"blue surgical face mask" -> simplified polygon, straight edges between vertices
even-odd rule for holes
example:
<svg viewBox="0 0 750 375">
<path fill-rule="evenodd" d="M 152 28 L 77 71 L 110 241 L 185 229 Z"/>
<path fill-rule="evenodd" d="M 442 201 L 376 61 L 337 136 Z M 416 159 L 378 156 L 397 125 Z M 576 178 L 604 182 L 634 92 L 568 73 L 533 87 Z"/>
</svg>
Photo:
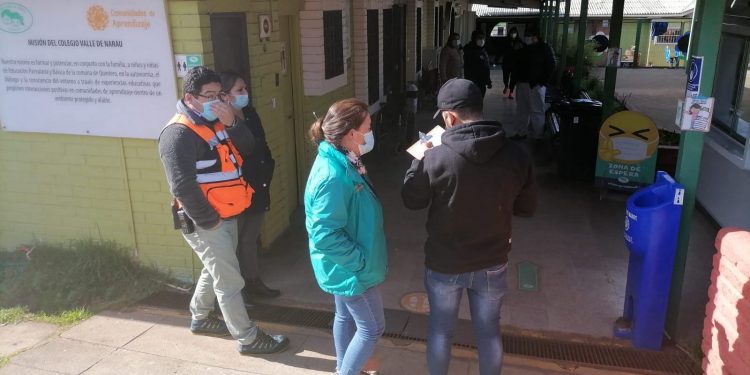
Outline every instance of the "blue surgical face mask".
<svg viewBox="0 0 750 375">
<path fill-rule="evenodd" d="M 221 101 L 218 99 L 215 100 L 203 103 L 203 111 L 200 115 L 205 119 L 209 121 L 213 121 L 217 119 L 218 118 L 213 112 L 211 108 L 212 105 Z"/>
<path fill-rule="evenodd" d="M 375 142 L 374 136 L 371 130 L 368 132 L 363 134 L 364 138 L 365 144 L 360 144 L 359 147 L 360 155 L 363 155 L 369 152 L 374 148 Z"/>
<path fill-rule="evenodd" d="M 232 106 L 236 109 L 240 109 L 246 107 L 249 103 L 249 96 L 247 95 L 235 95 L 234 101 L 232 102 Z"/>
</svg>

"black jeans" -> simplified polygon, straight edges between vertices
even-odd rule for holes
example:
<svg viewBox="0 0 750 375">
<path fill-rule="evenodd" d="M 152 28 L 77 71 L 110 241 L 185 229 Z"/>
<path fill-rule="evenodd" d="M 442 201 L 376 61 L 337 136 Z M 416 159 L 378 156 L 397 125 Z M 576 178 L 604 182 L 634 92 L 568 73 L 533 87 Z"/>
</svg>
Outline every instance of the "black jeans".
<svg viewBox="0 0 750 375">
<path fill-rule="evenodd" d="M 510 90 L 511 94 L 514 90 L 516 85 L 516 81 L 514 73 L 513 75 L 511 69 L 505 69 L 504 67 L 503 72 L 503 79 L 504 87 Z"/>
</svg>

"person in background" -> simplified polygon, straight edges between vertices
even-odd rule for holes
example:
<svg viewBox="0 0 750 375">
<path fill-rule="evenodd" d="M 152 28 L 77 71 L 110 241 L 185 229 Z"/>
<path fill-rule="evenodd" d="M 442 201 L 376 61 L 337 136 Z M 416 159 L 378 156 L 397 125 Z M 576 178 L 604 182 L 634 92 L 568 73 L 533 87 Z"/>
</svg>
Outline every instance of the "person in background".
<svg viewBox="0 0 750 375">
<path fill-rule="evenodd" d="M 173 211 L 176 226 L 181 229 L 183 237 L 204 264 L 190 304 L 192 319 L 190 329 L 193 334 L 220 336 L 231 336 L 239 342 L 238 350 L 240 354 L 269 354 L 284 350 L 289 344 L 288 338 L 281 335 L 268 335 L 250 320 L 241 295 L 244 284 L 236 253 L 238 233 L 236 219 L 251 203 L 253 189 L 245 181 L 241 174 L 242 158 L 225 129 L 237 125 L 237 120 L 230 106 L 222 101 L 221 78 L 213 71 L 204 67 L 196 67 L 186 73 L 183 84 L 184 96 L 177 103 L 177 114 L 166 124 L 159 137 L 159 153 L 173 198 Z M 224 320 L 212 317 L 211 313 L 217 300 Z"/>
<path fill-rule="evenodd" d="M 448 38 L 446 45 L 442 49 L 440 53 L 440 69 L 439 67 L 441 82 L 442 84 L 452 78 L 462 77 L 463 71 L 463 59 L 459 50 L 460 42 L 460 36 L 456 33 L 452 33 Z"/>
<path fill-rule="evenodd" d="M 492 83 L 490 77 L 490 73 L 489 56 L 485 47 L 486 37 L 484 33 L 479 30 L 472 31 L 472 40 L 464 48 L 464 78 L 470 80 L 476 84 L 479 88 L 484 96 L 487 89 L 492 87 Z"/>
<path fill-rule="evenodd" d="M 231 106 L 238 125 L 227 130 L 234 141 L 244 161 L 241 169 L 243 176 L 250 186 L 255 190 L 251 205 L 238 218 L 238 239 L 237 254 L 245 286 L 242 293 L 246 306 L 251 307 L 254 298 L 272 298 L 280 296 L 280 291 L 268 287 L 261 281 L 258 257 L 260 232 L 265 215 L 270 209 L 270 189 L 275 163 L 266 140 L 265 132 L 259 116 L 253 107 L 249 105 L 249 97 L 246 81 L 235 72 L 227 71 L 220 74 L 225 101 Z M 244 137 L 247 133 L 251 137 Z"/>
<path fill-rule="evenodd" d="M 517 73 L 517 116 L 516 129 L 508 132 L 513 140 L 525 139 L 529 132 L 538 145 L 540 144 L 544 129 L 545 119 L 545 109 L 546 87 L 551 83 L 555 67 L 555 59 L 551 47 L 541 39 L 536 28 L 527 28 L 525 33 L 526 45 L 519 52 L 518 58 L 514 72 Z"/>
<path fill-rule="evenodd" d="M 505 96 L 509 99 L 514 99 L 514 91 L 517 79 L 517 73 L 514 72 L 519 51 L 525 46 L 521 38 L 520 38 L 516 27 L 512 27 L 507 38 L 506 49 L 504 53 L 502 69 L 503 71 L 503 81 L 504 85 L 503 96 Z"/>
<path fill-rule="evenodd" d="M 359 375 L 385 328 L 383 303 L 379 286 L 385 279 L 387 267 L 387 255 L 382 206 L 360 157 L 374 148 L 374 141 L 367 104 L 357 99 L 352 98 L 334 102 L 325 116 L 315 121 L 310 130 L 311 140 L 318 145 L 318 153 L 308 178 L 304 196 L 306 223 L 312 267 L 318 284 L 323 291 L 334 295 L 335 311 L 333 334 L 336 353 L 336 370 L 338 375 Z"/>
<path fill-rule="evenodd" d="M 471 319 L 476 337 L 480 375 L 496 375 L 501 373 L 503 354 L 500 330 L 500 311 L 503 298 L 507 290 L 508 255 L 512 240 L 511 220 L 513 215 L 530 216 L 536 211 L 538 196 L 531 159 L 521 145 L 507 141 L 500 123 L 483 119 L 483 100 L 480 90 L 470 81 L 463 79 L 451 79 L 441 88 L 438 95 L 438 111 L 435 116 L 441 115 L 446 126 L 441 145 L 427 149 L 422 160 L 414 160 L 406 174 L 401 193 L 405 207 L 414 210 L 429 208 L 426 229 L 424 281 L 430 309 L 426 356 L 430 375 L 446 375 L 448 371 L 453 337 L 462 295 L 466 289 L 469 300 Z"/>
</svg>

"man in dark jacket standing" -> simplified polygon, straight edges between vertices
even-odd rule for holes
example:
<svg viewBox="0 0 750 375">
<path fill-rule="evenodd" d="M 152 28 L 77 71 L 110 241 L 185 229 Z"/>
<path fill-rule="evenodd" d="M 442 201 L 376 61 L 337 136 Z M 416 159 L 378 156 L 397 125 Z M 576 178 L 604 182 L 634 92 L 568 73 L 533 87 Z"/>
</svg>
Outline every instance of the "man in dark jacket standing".
<svg viewBox="0 0 750 375">
<path fill-rule="evenodd" d="M 474 83 L 481 91 L 483 97 L 487 88 L 492 88 L 492 83 L 490 77 L 490 72 L 489 57 L 485 47 L 486 39 L 484 33 L 479 30 L 472 31 L 472 41 L 464 47 L 464 77 Z"/>
<path fill-rule="evenodd" d="M 402 190 L 402 198 L 407 208 L 417 210 L 429 207 L 427 226 L 428 237 L 425 246 L 425 285 L 431 310 L 427 346 L 428 369 L 431 375 L 446 374 L 451 356 L 451 341 L 463 290 L 467 290 L 479 354 L 479 366 L 481 375 L 499 374 L 502 366 L 502 345 L 499 330 L 501 300 L 507 289 L 506 275 L 508 258 L 512 240 L 511 219 L 513 215 L 531 216 L 537 208 L 537 191 L 530 157 L 520 145 L 507 141 L 500 122 L 483 120 L 482 110 L 483 101 L 480 90 L 470 80 L 454 79 L 443 85 L 438 94 L 438 107 L 447 128 L 442 137 L 442 144 L 427 150 L 422 160 L 415 160 L 407 172 Z"/>
<path fill-rule="evenodd" d="M 221 82 L 218 74 L 205 67 L 196 67 L 187 72 L 183 84 L 184 96 L 177 103 L 177 113 L 162 130 L 158 145 L 159 153 L 173 198 L 173 212 L 176 224 L 181 224 L 182 236 L 204 264 L 190 304 L 192 319 L 190 329 L 194 334 L 218 336 L 231 336 L 238 341 L 239 354 L 269 354 L 284 350 L 290 342 L 284 335 L 268 335 L 250 319 L 243 303 L 241 292 L 244 285 L 235 251 L 237 246 L 237 216 L 249 205 L 252 192 L 239 171 L 243 163 L 239 154 L 226 130 L 237 123 L 230 106 L 222 101 Z M 217 301 L 224 320 L 210 316 Z M 251 137 L 247 129 L 237 128 L 238 133 Z"/>
<path fill-rule="evenodd" d="M 528 28 L 525 33 L 526 45 L 519 52 L 514 73 L 517 73 L 517 121 L 515 130 L 507 132 L 513 135 L 511 139 L 524 139 L 529 131 L 535 140 L 540 140 L 543 134 L 545 119 L 545 105 L 546 87 L 551 81 L 554 74 L 555 62 L 551 47 L 540 39 L 538 32 L 535 28 Z M 527 130 L 530 122 L 531 130 Z"/>
</svg>

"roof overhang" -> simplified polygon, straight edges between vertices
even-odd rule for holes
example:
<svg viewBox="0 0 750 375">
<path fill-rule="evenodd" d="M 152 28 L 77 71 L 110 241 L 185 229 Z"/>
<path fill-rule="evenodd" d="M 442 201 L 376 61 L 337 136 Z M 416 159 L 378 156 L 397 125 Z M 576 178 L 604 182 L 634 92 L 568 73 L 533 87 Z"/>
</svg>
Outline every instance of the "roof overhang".
<svg viewBox="0 0 750 375">
<path fill-rule="evenodd" d="M 541 9 L 542 0 L 478 0 L 476 1 L 470 1 L 471 4 L 479 4 L 486 5 L 490 7 L 511 8 L 530 8 Z"/>
</svg>

